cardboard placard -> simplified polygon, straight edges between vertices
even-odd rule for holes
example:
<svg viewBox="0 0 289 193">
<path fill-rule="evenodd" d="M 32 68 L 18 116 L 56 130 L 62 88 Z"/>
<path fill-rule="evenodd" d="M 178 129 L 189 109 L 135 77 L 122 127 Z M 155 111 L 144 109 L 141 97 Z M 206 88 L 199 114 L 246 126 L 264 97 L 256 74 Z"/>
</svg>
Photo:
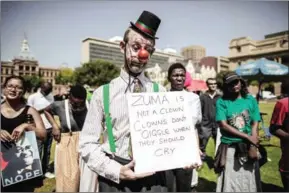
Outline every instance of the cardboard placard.
<svg viewBox="0 0 289 193">
<path fill-rule="evenodd" d="M 185 167 L 195 163 L 201 163 L 198 146 L 196 138 L 195 126 L 197 119 L 191 115 L 197 109 L 194 105 L 186 92 L 162 92 L 158 93 L 132 93 L 128 95 L 128 100 L 130 123 L 131 138 L 132 142 L 133 157 L 136 163 L 135 169 L 135 173 L 140 174 L 140 173 L 161 171 L 166 170 Z"/>
</svg>

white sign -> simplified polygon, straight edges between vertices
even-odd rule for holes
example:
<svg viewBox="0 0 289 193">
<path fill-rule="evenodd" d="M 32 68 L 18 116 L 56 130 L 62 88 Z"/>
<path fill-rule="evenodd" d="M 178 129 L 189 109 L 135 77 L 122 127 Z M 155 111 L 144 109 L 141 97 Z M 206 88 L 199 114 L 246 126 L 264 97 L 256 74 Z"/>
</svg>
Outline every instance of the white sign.
<svg viewBox="0 0 289 193">
<path fill-rule="evenodd" d="M 201 163 L 195 132 L 195 127 L 196 119 L 193 118 L 192 114 L 192 110 L 197 109 L 188 100 L 188 95 L 184 92 L 162 92 L 158 93 L 133 93 L 128 95 L 128 99 L 130 123 L 130 127 L 132 143 L 133 157 L 136 163 L 135 172 L 137 174 L 148 172 L 153 172 L 185 167 L 195 163 Z"/>
</svg>

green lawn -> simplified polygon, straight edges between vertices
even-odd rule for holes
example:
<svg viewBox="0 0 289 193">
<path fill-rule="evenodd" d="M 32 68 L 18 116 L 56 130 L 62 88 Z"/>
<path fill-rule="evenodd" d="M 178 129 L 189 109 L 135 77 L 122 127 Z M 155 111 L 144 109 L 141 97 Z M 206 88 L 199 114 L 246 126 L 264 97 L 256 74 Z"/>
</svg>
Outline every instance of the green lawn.
<svg viewBox="0 0 289 193">
<path fill-rule="evenodd" d="M 267 192 L 272 191 L 282 191 L 282 185 L 280 177 L 278 170 L 278 164 L 280 157 L 280 147 L 278 138 L 272 137 L 270 141 L 265 141 L 261 143 L 267 148 L 268 156 L 271 161 L 266 163 L 261 169 L 261 176 L 263 184 L 263 191 Z M 213 161 L 214 149 L 214 145 L 213 140 L 210 140 L 207 149 L 208 158 L 206 162 L 202 168 L 199 172 L 199 184 L 196 191 L 203 192 L 210 192 L 215 191 L 216 186 L 216 182 L 217 176 L 216 176 L 212 167 Z M 260 111 L 268 113 L 268 115 L 264 117 L 265 125 L 267 128 L 272 114 L 273 109 L 275 102 L 271 102 L 269 103 L 260 103 Z M 52 192 L 55 188 L 55 179 L 45 179 L 43 187 L 37 189 L 36 192 Z M 54 158 L 54 150 L 55 144 L 53 144 L 52 149 L 51 163 Z M 262 131 L 260 131 L 260 135 L 264 135 Z"/>
</svg>

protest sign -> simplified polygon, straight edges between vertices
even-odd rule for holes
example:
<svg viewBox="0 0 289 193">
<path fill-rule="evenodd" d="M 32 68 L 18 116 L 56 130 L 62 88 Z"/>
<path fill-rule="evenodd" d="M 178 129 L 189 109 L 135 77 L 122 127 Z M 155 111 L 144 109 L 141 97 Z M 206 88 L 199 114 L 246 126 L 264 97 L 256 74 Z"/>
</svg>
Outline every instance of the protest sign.
<svg viewBox="0 0 289 193">
<path fill-rule="evenodd" d="M 42 175 L 42 169 L 36 140 L 35 131 L 29 131 L 25 132 L 21 139 L 17 142 L 1 142 L 1 146 L 2 158 L 1 158 L 6 164 L 1 167 L 2 181 L 3 188 L 4 187 L 15 184 L 20 182 L 34 178 Z"/>
<path fill-rule="evenodd" d="M 201 163 L 198 146 L 196 138 L 195 127 L 196 119 L 192 116 L 193 112 L 197 107 L 189 100 L 189 96 L 184 92 L 162 92 L 158 93 L 132 93 L 128 95 L 128 103 L 130 122 L 130 127 L 132 144 L 133 156 L 136 163 L 135 169 L 135 173 L 153 172 L 166 170 L 185 167 L 195 163 Z"/>
</svg>

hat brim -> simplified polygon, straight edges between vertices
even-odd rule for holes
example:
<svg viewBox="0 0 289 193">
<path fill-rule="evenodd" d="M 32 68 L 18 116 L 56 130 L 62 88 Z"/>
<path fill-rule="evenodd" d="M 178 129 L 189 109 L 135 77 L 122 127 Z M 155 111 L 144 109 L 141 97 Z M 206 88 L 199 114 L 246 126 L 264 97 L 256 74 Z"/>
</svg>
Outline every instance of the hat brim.
<svg viewBox="0 0 289 193">
<path fill-rule="evenodd" d="M 153 36 L 148 33 L 145 32 L 140 29 L 132 22 L 130 22 L 132 28 L 136 30 L 138 32 L 150 38 L 155 39 L 160 39 L 157 37 Z"/>
<path fill-rule="evenodd" d="M 226 84 L 230 84 L 232 82 L 236 80 L 240 80 L 241 78 L 238 76 L 234 76 L 236 77 L 233 77 L 225 81 Z"/>
<path fill-rule="evenodd" d="M 234 77 L 226 81 L 225 80 L 225 84 L 229 84 L 233 81 L 235 80 L 239 80 L 244 84 L 246 84 L 246 82 L 242 77 L 238 76 Z"/>
</svg>

